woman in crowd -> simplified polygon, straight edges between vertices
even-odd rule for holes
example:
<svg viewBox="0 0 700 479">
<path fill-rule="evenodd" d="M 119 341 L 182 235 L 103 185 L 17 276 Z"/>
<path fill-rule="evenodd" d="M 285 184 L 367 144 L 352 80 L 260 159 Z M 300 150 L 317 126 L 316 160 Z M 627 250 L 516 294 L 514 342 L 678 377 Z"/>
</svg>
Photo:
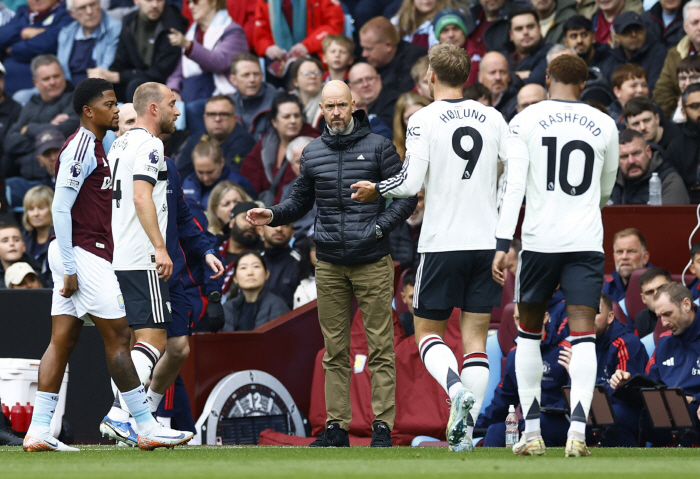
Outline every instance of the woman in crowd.
<svg viewBox="0 0 700 479">
<path fill-rule="evenodd" d="M 321 92 L 323 84 L 323 68 L 321 62 L 314 58 L 310 57 L 305 57 L 295 61 L 291 68 L 290 82 L 292 87 L 290 93 L 297 95 L 304 107 L 303 111 L 305 122 L 315 128 L 318 128 L 320 119 L 324 116 L 319 106 L 321 102 Z"/>
<path fill-rule="evenodd" d="M 301 255 L 301 260 L 299 263 L 299 276 L 301 280 L 294 294 L 294 310 L 318 298 L 317 295 L 315 272 L 316 249 L 312 236 L 308 236 L 295 243 L 295 250 Z"/>
<path fill-rule="evenodd" d="M 296 175 L 290 167 L 286 158 L 287 148 L 290 142 L 298 136 L 309 136 L 315 138 L 320 136 L 318 131 L 303 121 L 303 106 L 297 96 L 289 93 L 282 93 L 274 99 L 271 106 L 270 115 L 272 126 L 257 143 L 242 164 L 240 173 L 249 179 L 256 191 L 260 192 L 259 198 L 267 207 L 279 203 L 284 186 L 295 179 Z"/>
<path fill-rule="evenodd" d="M 238 295 L 234 298 L 228 300 L 224 305 L 225 323 L 222 331 L 249 331 L 257 328 L 288 312 L 289 308 L 283 300 L 265 288 L 266 281 L 270 276 L 264 259 L 258 251 L 252 250 L 245 253 L 238 259 L 234 275 L 234 279 L 239 289 Z"/>
<path fill-rule="evenodd" d="M 393 129 L 393 141 L 397 151 L 403 162 L 406 150 L 405 145 L 407 125 L 410 117 L 416 112 L 422 108 L 430 104 L 430 100 L 416 93 L 411 91 L 402 94 L 397 100 L 394 112 Z"/>
<path fill-rule="evenodd" d="M 194 21 L 185 35 L 173 29 L 168 36 L 171 45 L 181 47 L 182 51 L 181 59 L 177 67 L 167 80 L 167 85 L 186 103 L 196 100 L 205 100 L 216 94 L 232 94 L 236 91 L 228 79 L 231 62 L 234 56 L 249 50 L 248 44 L 243 28 L 232 20 L 228 13 L 225 0 L 188 0 Z"/>
<path fill-rule="evenodd" d="M 403 40 L 413 43 L 427 49 L 438 42 L 434 34 L 434 29 L 431 22 L 437 13 L 446 8 L 453 8 L 452 0 L 404 0 L 396 16 L 391 19 L 392 23 L 396 26 L 399 33 Z"/>
<path fill-rule="evenodd" d="M 228 180 L 223 180 L 216 185 L 211 191 L 209 197 L 208 206 L 205 212 L 208 222 L 208 231 L 216 236 L 224 235 L 228 235 L 232 210 L 238 204 L 244 202 L 252 201 L 249 195 L 237 184 Z"/>
<path fill-rule="evenodd" d="M 221 150 L 217 143 L 207 138 L 203 138 L 194 148 L 192 154 L 192 160 L 195 172 L 184 178 L 182 186 L 186 199 L 200 203 L 206 211 L 209 197 L 213 188 L 221 181 L 228 180 L 239 185 L 250 195 L 256 195 L 256 190 L 246 178 L 231 168 L 225 161 Z"/>
<path fill-rule="evenodd" d="M 53 282 L 51 272 L 49 268 L 47 255 L 49 243 L 49 239 L 54 233 L 51 209 L 54 193 L 51 187 L 44 185 L 39 185 L 29 189 L 24 197 L 23 204 L 24 211 L 22 222 L 25 231 L 23 235 L 26 246 L 26 252 L 43 285 L 47 287 L 53 287 Z"/>
</svg>

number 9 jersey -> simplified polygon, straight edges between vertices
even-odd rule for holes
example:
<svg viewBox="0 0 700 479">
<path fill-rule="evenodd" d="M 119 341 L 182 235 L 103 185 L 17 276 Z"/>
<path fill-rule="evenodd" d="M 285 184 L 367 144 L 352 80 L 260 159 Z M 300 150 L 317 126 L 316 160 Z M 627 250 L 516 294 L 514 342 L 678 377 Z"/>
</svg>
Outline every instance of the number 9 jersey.
<svg viewBox="0 0 700 479">
<path fill-rule="evenodd" d="M 615 182 L 619 162 L 618 129 L 610 116 L 584 103 L 558 100 L 546 100 L 528 107 L 510 121 L 507 145 L 507 173 L 500 218 L 496 234 L 498 240 L 509 240 L 513 237 L 524 195 L 527 199 L 521 238 L 523 250 L 546 253 L 590 251 L 603 252 L 603 229 L 600 209 L 607 202 Z"/>
<path fill-rule="evenodd" d="M 496 243 L 494 235 L 498 219 L 497 202 L 497 169 L 499 158 L 505 160 L 505 142 L 508 129 L 502 115 L 495 109 L 472 100 L 437 100 L 410 116 L 406 136 L 406 157 L 401 173 L 378 184 L 377 189 L 384 197 L 406 197 L 415 194 L 424 183 L 425 189 L 425 209 L 418 247 L 418 253 L 472 250 L 494 250 Z"/>
</svg>

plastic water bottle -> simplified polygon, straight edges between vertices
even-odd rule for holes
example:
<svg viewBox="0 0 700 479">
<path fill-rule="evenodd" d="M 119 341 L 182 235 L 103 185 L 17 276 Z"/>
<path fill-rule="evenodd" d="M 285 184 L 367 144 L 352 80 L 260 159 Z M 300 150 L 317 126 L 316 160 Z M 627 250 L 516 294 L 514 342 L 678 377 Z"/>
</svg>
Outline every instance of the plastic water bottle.
<svg viewBox="0 0 700 479">
<path fill-rule="evenodd" d="M 506 428 L 505 433 L 505 437 L 506 447 L 513 448 L 511 447 L 519 441 L 518 419 L 515 413 L 514 405 L 509 405 L 509 412 L 506 418 L 505 423 Z"/>
<path fill-rule="evenodd" d="M 648 205 L 662 205 L 662 185 L 658 173 L 654 172 L 651 177 L 649 181 L 649 196 Z"/>
</svg>

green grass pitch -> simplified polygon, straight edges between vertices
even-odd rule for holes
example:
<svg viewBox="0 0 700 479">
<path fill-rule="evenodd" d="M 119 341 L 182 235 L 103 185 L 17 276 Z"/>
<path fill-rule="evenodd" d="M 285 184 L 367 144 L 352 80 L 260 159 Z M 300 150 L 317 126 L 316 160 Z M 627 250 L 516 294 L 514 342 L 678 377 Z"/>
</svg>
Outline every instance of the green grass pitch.
<svg viewBox="0 0 700 479">
<path fill-rule="evenodd" d="M 143 478 L 184 478 L 253 477 L 261 479 L 274 478 L 365 478 L 372 477 L 405 479 L 414 477 L 489 478 L 504 478 L 519 479 L 527 477 L 586 478 L 631 477 L 638 478 L 673 479 L 684 477 L 697 478 L 700 471 L 700 449 L 592 449 L 593 456 L 585 458 L 565 458 L 562 448 L 549 448 L 546 457 L 516 457 L 506 449 L 478 449 L 471 453 L 452 453 L 445 449 L 397 447 L 390 449 L 351 448 L 333 449 L 315 449 L 296 447 L 218 447 L 196 446 L 149 452 L 131 449 L 102 446 L 86 446 L 78 453 L 25 453 L 16 447 L 0 447 L 0 478 L 82 479 L 106 477 L 120 479 Z"/>
</svg>

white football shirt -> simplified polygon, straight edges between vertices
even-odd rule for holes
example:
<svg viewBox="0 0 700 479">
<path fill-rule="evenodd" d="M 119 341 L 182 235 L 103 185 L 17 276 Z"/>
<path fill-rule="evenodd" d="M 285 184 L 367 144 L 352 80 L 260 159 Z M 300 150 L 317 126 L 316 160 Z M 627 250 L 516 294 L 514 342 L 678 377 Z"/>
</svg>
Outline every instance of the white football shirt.
<svg viewBox="0 0 700 479">
<path fill-rule="evenodd" d="M 114 256 L 113 265 L 115 270 L 155 270 L 155 249 L 140 222 L 136 212 L 134 201 L 134 181 L 147 181 L 154 185 L 152 196 L 156 209 L 159 229 L 164 240 L 166 239 L 168 213 L 167 202 L 167 167 L 164 157 L 164 149 L 162 141 L 143 128 L 133 128 L 114 141 L 108 155 L 108 160 L 113 172 L 112 228 L 114 241 Z"/>
<path fill-rule="evenodd" d="M 494 249 L 496 245 L 495 232 L 498 219 L 497 202 L 497 166 L 499 159 L 505 160 L 505 141 L 508 129 L 500 112 L 475 101 L 459 99 L 437 101 L 419 110 L 409 119 L 406 137 L 406 157 L 401 173 L 378 184 L 377 189 L 384 197 L 407 197 L 416 194 L 425 184 L 425 209 L 418 247 L 419 253 L 434 252 Z"/>
<path fill-rule="evenodd" d="M 522 228 L 522 246 L 524 250 L 547 253 L 552 252 L 603 251 L 603 229 L 600 208 L 607 202 L 615 182 L 619 156 L 617 127 L 611 117 L 584 103 L 548 99 L 528 107 L 510 121 L 507 148 L 507 173 L 500 218 L 496 234 L 497 238 L 510 240 L 514 235 L 524 195 L 526 199 L 525 216 Z"/>
</svg>

